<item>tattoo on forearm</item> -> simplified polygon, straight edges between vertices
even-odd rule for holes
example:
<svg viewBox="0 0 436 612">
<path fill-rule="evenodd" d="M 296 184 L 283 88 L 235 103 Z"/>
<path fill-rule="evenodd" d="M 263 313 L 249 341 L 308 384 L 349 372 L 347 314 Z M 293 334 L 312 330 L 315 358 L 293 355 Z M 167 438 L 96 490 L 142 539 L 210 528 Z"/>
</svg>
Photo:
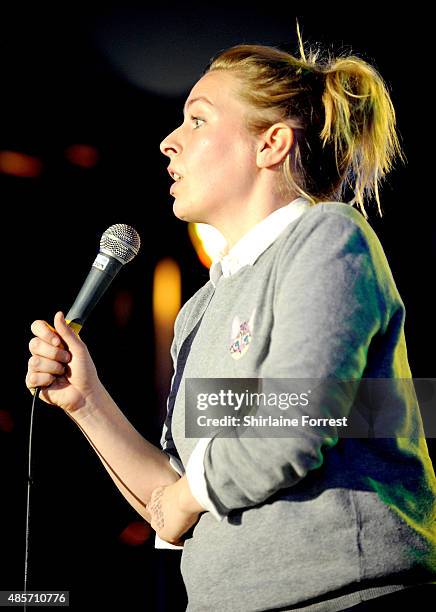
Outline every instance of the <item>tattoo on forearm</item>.
<svg viewBox="0 0 436 612">
<path fill-rule="evenodd" d="M 158 529 L 162 529 L 164 526 L 164 515 L 162 509 L 162 504 L 161 499 L 163 494 L 163 490 L 160 490 L 155 496 L 152 504 L 150 508 Z"/>
</svg>

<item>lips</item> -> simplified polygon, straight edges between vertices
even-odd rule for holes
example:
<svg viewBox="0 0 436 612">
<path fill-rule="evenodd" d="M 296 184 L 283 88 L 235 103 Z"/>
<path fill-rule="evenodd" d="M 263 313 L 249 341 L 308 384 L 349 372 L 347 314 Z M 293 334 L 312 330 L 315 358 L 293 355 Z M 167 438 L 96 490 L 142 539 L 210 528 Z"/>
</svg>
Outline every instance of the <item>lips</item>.
<svg viewBox="0 0 436 612">
<path fill-rule="evenodd" d="M 174 191 L 177 190 L 178 187 L 181 180 L 180 180 L 173 183 L 170 188 L 170 194 L 173 195 Z"/>
<path fill-rule="evenodd" d="M 183 179 L 183 175 L 179 172 L 170 166 L 167 170 L 173 180 L 177 182 Z"/>
</svg>

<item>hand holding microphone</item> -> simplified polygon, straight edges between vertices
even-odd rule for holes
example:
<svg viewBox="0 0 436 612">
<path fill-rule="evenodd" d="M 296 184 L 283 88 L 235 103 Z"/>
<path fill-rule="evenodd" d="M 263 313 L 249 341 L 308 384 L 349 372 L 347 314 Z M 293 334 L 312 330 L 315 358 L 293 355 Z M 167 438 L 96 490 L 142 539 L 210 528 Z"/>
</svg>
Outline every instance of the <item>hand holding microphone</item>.
<svg viewBox="0 0 436 612">
<path fill-rule="evenodd" d="M 136 231 L 129 226 L 117 224 L 109 228 L 103 233 L 100 243 L 100 250 L 82 287 L 73 305 L 65 318 L 61 312 L 57 313 L 54 320 L 54 328 L 44 321 L 38 320 L 33 322 L 31 328 L 34 335 L 29 344 L 31 354 L 26 377 L 26 385 L 29 389 L 40 388 L 40 397 L 46 402 L 60 407 L 68 412 L 73 412 L 86 405 L 92 397 L 101 393 L 103 388 L 97 374 L 95 366 L 84 342 L 79 338 L 78 334 L 88 316 L 123 265 L 133 259 L 138 252 L 140 245 L 140 240 Z"/>
</svg>

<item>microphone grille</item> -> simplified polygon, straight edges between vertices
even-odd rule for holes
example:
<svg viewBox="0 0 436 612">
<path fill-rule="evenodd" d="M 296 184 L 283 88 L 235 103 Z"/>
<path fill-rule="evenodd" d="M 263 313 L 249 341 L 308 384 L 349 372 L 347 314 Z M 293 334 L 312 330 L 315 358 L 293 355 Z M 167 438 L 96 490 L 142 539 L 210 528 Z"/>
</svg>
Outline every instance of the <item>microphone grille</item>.
<svg viewBox="0 0 436 612">
<path fill-rule="evenodd" d="M 137 254 L 140 247 L 140 239 L 139 235 L 135 229 L 127 225 L 121 224 L 116 224 L 109 227 L 103 234 L 100 241 L 100 251 L 114 257 L 124 264 L 130 262 Z"/>
</svg>

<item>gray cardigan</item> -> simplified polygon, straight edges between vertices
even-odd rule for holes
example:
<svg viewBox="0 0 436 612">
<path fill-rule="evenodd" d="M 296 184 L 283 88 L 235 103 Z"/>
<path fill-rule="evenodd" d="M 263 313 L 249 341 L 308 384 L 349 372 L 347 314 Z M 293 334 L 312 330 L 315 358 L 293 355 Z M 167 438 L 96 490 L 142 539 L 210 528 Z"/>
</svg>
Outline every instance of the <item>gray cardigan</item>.
<svg viewBox="0 0 436 612">
<path fill-rule="evenodd" d="M 188 611 L 213 611 L 314 610 L 332 612 L 412 584 L 436 581 L 436 480 L 423 433 L 418 404 L 406 394 L 395 405 L 398 423 L 402 423 L 402 438 L 331 438 L 323 428 L 311 428 L 307 436 L 258 438 L 214 436 L 206 451 L 204 466 L 209 496 L 225 519 L 218 522 L 210 512 L 203 513 L 184 545 L 181 568 L 189 599 Z M 404 335 L 405 310 L 379 240 L 362 215 L 345 203 L 329 202 L 311 207 L 291 223 L 254 263 L 213 285 L 209 280 L 182 308 L 176 320 L 172 354 L 176 369 L 179 349 L 204 313 L 184 367 L 183 378 L 270 378 L 309 379 L 411 378 Z M 185 387 L 182 379 L 172 413 L 167 415 L 162 437 L 163 449 L 186 465 L 198 439 L 185 437 Z M 249 344 L 240 360 L 232 356 L 231 330 L 234 319 L 249 321 L 256 312 Z M 338 405 L 338 417 L 348 413 L 352 406 Z"/>
</svg>

